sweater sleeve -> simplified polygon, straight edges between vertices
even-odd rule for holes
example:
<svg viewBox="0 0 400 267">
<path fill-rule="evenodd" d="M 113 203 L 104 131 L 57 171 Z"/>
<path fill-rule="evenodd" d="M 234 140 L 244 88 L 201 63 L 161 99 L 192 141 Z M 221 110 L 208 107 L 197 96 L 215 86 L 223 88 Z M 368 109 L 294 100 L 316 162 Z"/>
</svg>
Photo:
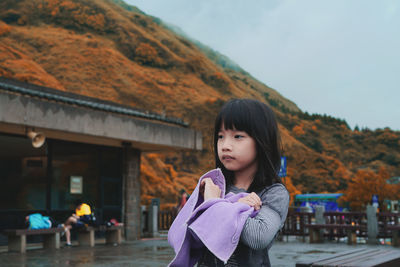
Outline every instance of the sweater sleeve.
<svg viewBox="0 0 400 267">
<path fill-rule="evenodd" d="M 276 234 L 283 226 L 287 215 L 289 203 L 289 194 L 285 187 L 281 184 L 275 184 L 263 191 L 261 197 L 263 204 L 257 216 L 247 219 L 241 234 L 241 241 L 250 248 L 255 250 L 267 248 L 269 244 L 273 241 Z"/>
</svg>

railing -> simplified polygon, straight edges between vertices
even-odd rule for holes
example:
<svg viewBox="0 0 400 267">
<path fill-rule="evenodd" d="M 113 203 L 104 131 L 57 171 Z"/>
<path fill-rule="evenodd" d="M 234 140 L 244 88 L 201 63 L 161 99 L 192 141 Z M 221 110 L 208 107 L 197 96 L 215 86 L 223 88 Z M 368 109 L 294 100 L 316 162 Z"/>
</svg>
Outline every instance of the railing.
<svg viewBox="0 0 400 267">
<path fill-rule="evenodd" d="M 177 214 L 177 211 L 175 210 L 163 210 L 158 212 L 158 222 L 159 230 L 168 230 L 170 227 Z"/>
<path fill-rule="evenodd" d="M 303 225 L 314 223 L 315 221 L 315 213 L 291 211 L 289 210 L 285 224 L 280 235 L 295 236 L 306 236 L 309 234 L 307 228 Z M 367 226 L 367 216 L 365 212 L 324 212 L 325 222 L 328 224 L 333 224 L 354 225 Z M 378 227 L 378 238 L 392 238 L 392 231 L 386 228 L 390 225 L 400 225 L 400 213 L 395 213 L 382 212 L 377 213 Z M 168 230 L 170 227 L 177 214 L 176 210 L 161 210 L 158 215 L 158 220 L 159 230 Z M 343 237 L 347 235 L 344 229 L 342 230 L 330 230 L 325 234 L 329 239 L 333 239 L 335 237 Z M 367 231 L 356 231 L 357 237 L 367 237 Z"/>
<path fill-rule="evenodd" d="M 360 225 L 366 225 L 367 221 L 366 213 L 364 212 L 325 212 L 324 214 L 325 220 L 326 218 L 326 223 L 333 224 L 341 224 Z"/>
<path fill-rule="evenodd" d="M 400 215 L 399 213 L 379 212 L 381 213 L 377 213 L 378 227 L 378 238 L 388 238 L 392 237 L 392 231 L 387 229 L 388 225 L 399 225 L 400 223 Z"/>
<path fill-rule="evenodd" d="M 367 216 L 365 212 L 324 212 L 325 222 L 328 224 L 351 225 L 367 226 Z M 343 237 L 347 235 L 347 234 L 345 229 L 341 229 L 333 230 L 333 229 L 328 231 L 326 235 L 329 239 L 333 239 L 335 237 Z M 366 231 L 357 230 L 355 234 L 359 237 L 364 237 L 368 236 Z"/>
<path fill-rule="evenodd" d="M 283 228 L 282 235 L 288 235 L 303 236 L 308 235 L 308 231 L 304 228 L 304 224 L 309 224 L 315 222 L 315 214 L 313 213 L 290 211 L 288 214 L 285 224 Z M 367 216 L 365 212 L 325 212 L 324 215 L 325 219 L 325 223 L 329 224 L 358 225 L 367 227 Z M 378 238 L 392 238 L 392 231 L 386 228 L 390 225 L 400 225 L 400 213 L 379 212 L 381 213 L 377 213 L 378 229 Z M 346 236 L 345 229 L 341 230 L 331 230 L 325 234 L 329 238 Z M 367 231 L 356 231 L 357 237 L 367 237 Z"/>
<path fill-rule="evenodd" d="M 314 217 L 314 213 L 289 211 L 287 217 L 285 224 L 282 230 L 282 235 L 287 235 L 304 236 L 308 234 L 307 229 L 303 226 L 306 224 L 310 224 L 312 221 Z"/>
</svg>

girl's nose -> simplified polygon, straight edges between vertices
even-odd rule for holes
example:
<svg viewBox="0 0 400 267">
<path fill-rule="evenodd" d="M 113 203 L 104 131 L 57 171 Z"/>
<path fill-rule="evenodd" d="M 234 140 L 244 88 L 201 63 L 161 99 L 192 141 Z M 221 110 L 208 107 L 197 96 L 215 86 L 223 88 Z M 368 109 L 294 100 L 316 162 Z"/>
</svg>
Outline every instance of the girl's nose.
<svg viewBox="0 0 400 267">
<path fill-rule="evenodd" d="M 230 141 L 227 139 L 225 139 L 222 144 L 222 151 L 230 151 L 232 150 L 232 146 Z"/>
</svg>

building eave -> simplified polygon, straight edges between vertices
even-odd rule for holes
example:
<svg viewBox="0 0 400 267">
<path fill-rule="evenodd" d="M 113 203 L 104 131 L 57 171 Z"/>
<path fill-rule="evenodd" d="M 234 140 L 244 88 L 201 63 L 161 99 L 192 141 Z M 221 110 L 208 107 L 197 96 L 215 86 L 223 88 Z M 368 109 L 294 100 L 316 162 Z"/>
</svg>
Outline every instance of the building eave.
<svg viewBox="0 0 400 267">
<path fill-rule="evenodd" d="M 89 143 L 101 144 L 115 146 L 120 146 L 128 144 L 135 148 L 145 151 L 155 151 L 173 149 L 191 149 L 200 150 L 202 147 L 202 138 L 201 133 L 192 129 L 165 121 L 158 121 L 102 110 L 87 108 L 88 107 L 62 102 L 49 100 L 0 90 L 0 132 L 4 132 L 18 134 L 24 134 L 27 128 L 32 127 L 37 131 L 43 132 L 47 137 L 57 139 Z"/>
</svg>

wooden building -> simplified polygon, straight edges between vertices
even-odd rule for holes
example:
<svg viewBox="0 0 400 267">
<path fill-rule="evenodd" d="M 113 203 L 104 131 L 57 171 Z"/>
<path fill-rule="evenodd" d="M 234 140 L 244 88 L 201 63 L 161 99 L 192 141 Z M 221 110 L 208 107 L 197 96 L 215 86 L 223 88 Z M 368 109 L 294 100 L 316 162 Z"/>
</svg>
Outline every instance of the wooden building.
<svg viewBox="0 0 400 267">
<path fill-rule="evenodd" d="M 158 151 L 176 149 L 191 149 L 198 150 L 202 148 L 202 138 L 200 133 L 188 128 L 183 121 L 137 110 L 114 103 L 48 88 L 1 78 L 0 80 L 0 229 L 15 228 L 23 216 L 35 212 L 39 212 L 50 215 L 60 220 L 64 219 L 72 212 L 76 199 L 84 199 L 94 207 L 100 220 L 108 220 L 112 217 L 125 223 L 125 239 L 132 240 L 140 237 L 140 156 L 143 151 Z M 45 136 L 45 143 L 36 149 L 33 145 L 39 145 Z"/>
</svg>

